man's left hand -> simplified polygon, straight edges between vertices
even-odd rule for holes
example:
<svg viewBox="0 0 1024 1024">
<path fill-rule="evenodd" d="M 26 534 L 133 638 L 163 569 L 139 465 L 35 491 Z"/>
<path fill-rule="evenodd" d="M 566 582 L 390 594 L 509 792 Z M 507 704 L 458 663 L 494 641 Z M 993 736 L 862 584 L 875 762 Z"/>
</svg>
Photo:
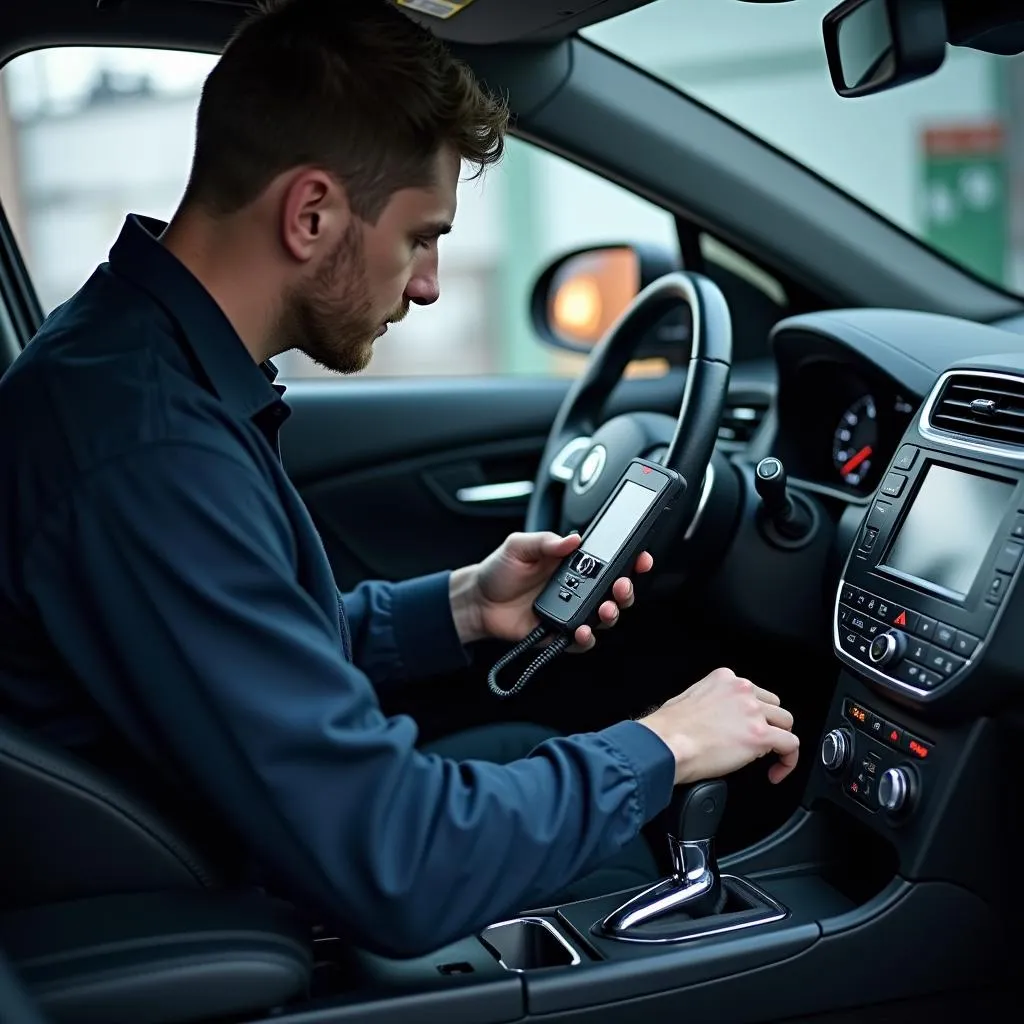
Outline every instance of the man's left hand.
<svg viewBox="0 0 1024 1024">
<path fill-rule="evenodd" d="M 579 546 L 581 538 L 577 533 L 562 537 L 552 532 L 512 533 L 499 548 L 478 565 L 458 570 L 452 574 L 450 591 L 456 626 L 463 643 L 486 637 L 514 641 L 524 638 L 539 622 L 531 606 L 565 557 Z M 612 585 L 612 599 L 604 601 L 597 610 L 601 629 L 615 625 L 622 610 L 634 603 L 634 587 L 629 577 L 621 577 Z M 574 651 L 585 651 L 593 647 L 596 639 L 590 625 L 583 625 L 576 629 Z M 646 551 L 638 556 L 635 566 L 636 573 L 647 573 L 653 566 L 653 557 Z"/>
</svg>

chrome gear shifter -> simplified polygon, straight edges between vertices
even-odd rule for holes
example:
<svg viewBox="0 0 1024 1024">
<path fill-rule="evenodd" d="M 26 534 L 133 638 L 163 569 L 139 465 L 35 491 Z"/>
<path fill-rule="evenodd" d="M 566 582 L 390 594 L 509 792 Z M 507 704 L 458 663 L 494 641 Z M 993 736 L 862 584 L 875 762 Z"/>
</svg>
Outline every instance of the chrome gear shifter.
<svg viewBox="0 0 1024 1024">
<path fill-rule="evenodd" d="M 715 854 L 715 837 L 724 813 L 727 795 L 727 784 L 721 778 L 698 783 L 686 789 L 676 791 L 671 807 L 675 824 L 668 837 L 673 872 L 671 876 L 634 897 L 607 917 L 601 924 L 601 930 L 610 937 L 628 938 L 631 931 L 667 914 L 683 914 L 690 919 L 714 915 L 723 909 L 724 893 Z"/>
</svg>

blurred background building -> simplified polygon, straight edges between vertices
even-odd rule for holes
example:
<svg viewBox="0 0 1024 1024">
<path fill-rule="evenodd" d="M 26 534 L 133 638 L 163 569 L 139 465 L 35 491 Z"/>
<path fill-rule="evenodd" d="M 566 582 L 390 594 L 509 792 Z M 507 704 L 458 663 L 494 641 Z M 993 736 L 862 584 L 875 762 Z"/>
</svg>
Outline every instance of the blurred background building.
<svg viewBox="0 0 1024 1024">
<path fill-rule="evenodd" d="M 853 101 L 837 98 L 829 82 L 819 30 L 821 16 L 836 0 L 807 0 L 782 7 L 757 7 L 718 0 L 664 0 L 588 32 L 591 39 L 643 64 L 822 174 L 892 220 L 999 285 L 1024 290 L 1024 62 L 953 49 L 937 76 L 876 97 Z M 75 291 L 107 253 L 128 210 L 168 218 L 186 181 L 191 155 L 194 114 L 201 84 L 214 58 L 190 53 L 65 47 L 21 55 L 0 72 L 0 197 L 18 235 L 43 306 L 48 310 Z M 534 278 L 553 256 L 567 249 L 601 241 L 651 241 L 675 248 L 673 221 L 666 212 L 557 157 L 513 140 L 505 161 L 479 180 L 461 185 L 456 231 L 442 242 L 442 300 L 430 309 L 417 309 L 378 344 L 370 374 L 574 373 L 582 360 L 538 345 L 527 321 L 527 298 Z M 285 377 L 322 374 L 302 356 L 290 355 L 279 361 Z"/>
</svg>

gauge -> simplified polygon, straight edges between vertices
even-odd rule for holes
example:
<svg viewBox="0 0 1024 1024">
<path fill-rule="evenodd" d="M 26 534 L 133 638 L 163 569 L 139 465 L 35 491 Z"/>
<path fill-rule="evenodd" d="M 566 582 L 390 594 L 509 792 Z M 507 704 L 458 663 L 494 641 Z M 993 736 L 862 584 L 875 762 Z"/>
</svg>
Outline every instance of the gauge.
<svg viewBox="0 0 1024 1024">
<path fill-rule="evenodd" d="M 843 414 L 833 434 L 833 462 L 844 483 L 855 487 L 861 485 L 869 474 L 878 443 L 877 409 L 872 395 L 864 395 L 852 404 Z"/>
</svg>

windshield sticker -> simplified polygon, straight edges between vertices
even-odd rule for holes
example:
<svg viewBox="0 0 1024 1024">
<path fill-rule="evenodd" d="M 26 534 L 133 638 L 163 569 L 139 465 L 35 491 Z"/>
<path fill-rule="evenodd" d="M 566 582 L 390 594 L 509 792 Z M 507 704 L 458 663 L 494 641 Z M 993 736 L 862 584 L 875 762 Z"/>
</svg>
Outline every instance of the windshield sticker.
<svg viewBox="0 0 1024 1024">
<path fill-rule="evenodd" d="M 442 19 L 448 19 L 470 5 L 474 0 L 397 0 L 397 3 L 419 13 Z"/>
</svg>

